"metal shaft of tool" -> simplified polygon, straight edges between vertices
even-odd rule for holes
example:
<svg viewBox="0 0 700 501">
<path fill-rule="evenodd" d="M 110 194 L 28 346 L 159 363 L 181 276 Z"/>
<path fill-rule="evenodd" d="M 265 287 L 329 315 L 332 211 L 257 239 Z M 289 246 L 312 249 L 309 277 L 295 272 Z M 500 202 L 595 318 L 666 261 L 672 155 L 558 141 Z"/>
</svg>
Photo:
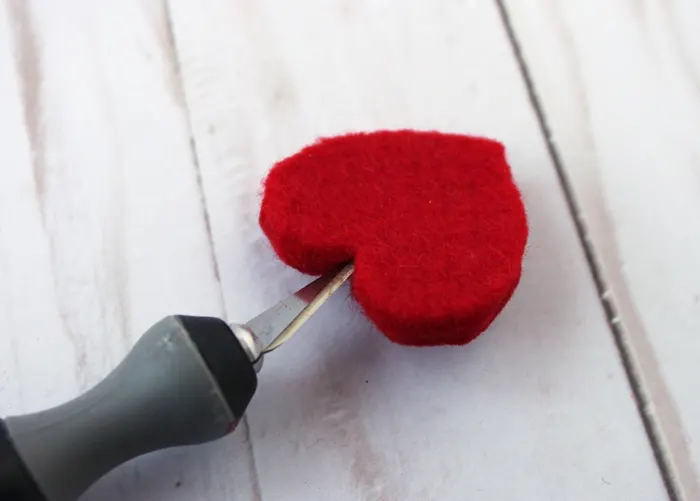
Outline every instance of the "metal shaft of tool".
<svg viewBox="0 0 700 501">
<path fill-rule="evenodd" d="M 289 340 L 299 329 L 330 297 L 335 292 L 350 278 L 354 271 L 354 266 L 351 262 L 336 273 L 326 275 L 312 282 L 289 297 L 248 322 L 246 326 L 253 332 L 263 347 L 262 353 L 269 353 Z"/>
</svg>

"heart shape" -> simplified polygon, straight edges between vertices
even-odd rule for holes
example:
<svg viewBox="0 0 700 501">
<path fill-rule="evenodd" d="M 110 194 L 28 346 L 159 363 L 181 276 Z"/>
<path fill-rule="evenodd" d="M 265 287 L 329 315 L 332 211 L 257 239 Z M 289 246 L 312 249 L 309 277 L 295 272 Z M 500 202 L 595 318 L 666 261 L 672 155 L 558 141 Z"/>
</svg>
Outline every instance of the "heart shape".
<svg viewBox="0 0 700 501">
<path fill-rule="evenodd" d="M 320 140 L 274 165 L 265 180 L 259 223 L 281 261 L 306 274 L 321 275 L 351 260 L 356 262 L 351 291 L 369 319 L 394 343 L 417 346 L 466 344 L 483 332 L 505 306 L 519 283 L 528 233 L 525 209 L 511 173 L 502 143 L 484 138 L 427 131 L 399 130 L 349 134 Z"/>
</svg>

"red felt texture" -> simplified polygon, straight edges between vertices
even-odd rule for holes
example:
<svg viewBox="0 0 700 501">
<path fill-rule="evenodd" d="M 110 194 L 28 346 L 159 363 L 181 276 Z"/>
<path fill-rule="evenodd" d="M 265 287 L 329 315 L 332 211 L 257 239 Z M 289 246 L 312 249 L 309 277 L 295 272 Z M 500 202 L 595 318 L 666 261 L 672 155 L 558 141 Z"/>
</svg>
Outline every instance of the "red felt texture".
<svg viewBox="0 0 700 501">
<path fill-rule="evenodd" d="M 406 346 L 464 345 L 486 330 L 511 297 L 519 282 L 528 233 L 526 215 L 520 192 L 514 182 L 503 145 L 495 140 L 455 134 L 401 130 L 351 134 L 322 139 L 276 164 L 266 177 L 259 222 L 280 260 L 306 274 L 321 275 L 353 259 L 352 293 L 370 320 L 392 341 Z"/>
</svg>

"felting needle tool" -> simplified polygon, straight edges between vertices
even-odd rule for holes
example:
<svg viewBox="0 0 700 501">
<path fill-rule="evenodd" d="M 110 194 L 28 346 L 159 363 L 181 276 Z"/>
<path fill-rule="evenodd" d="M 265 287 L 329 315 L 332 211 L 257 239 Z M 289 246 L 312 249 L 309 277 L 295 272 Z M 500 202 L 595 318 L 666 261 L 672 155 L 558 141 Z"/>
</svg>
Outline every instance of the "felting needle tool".
<svg viewBox="0 0 700 501">
<path fill-rule="evenodd" d="M 257 374 L 261 369 L 264 355 L 284 344 L 354 272 L 354 264 L 348 264 L 338 271 L 322 276 L 246 323 L 230 325 L 218 318 L 176 315 L 165 317 L 144 333 L 122 362 L 101 382 L 74 400 L 49 410 L 0 420 L 0 501 L 76 501 L 94 482 L 119 465 L 144 454 L 165 448 L 203 443 L 223 437 L 235 429 L 257 389 Z"/>
</svg>

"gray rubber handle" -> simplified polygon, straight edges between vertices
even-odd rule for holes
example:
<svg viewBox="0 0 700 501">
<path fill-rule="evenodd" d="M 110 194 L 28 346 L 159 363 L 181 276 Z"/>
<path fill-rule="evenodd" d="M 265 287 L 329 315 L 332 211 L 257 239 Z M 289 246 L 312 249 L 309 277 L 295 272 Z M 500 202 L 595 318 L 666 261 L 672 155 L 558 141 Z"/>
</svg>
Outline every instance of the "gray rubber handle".
<svg viewBox="0 0 700 501">
<path fill-rule="evenodd" d="M 257 380 L 252 365 L 228 328 L 224 331 L 219 320 L 209 319 L 203 323 L 196 317 L 171 316 L 163 319 L 144 334 L 121 364 L 98 385 L 73 401 L 46 411 L 4 420 L 9 436 L 19 456 L 47 501 L 76 501 L 89 486 L 113 468 L 142 454 L 169 447 L 202 443 L 222 437 L 233 430 L 254 392 Z M 230 379 L 222 381 L 220 371 L 243 374 L 244 384 Z M 221 352 L 234 358 L 221 360 Z M 195 337 L 190 329 L 194 324 L 198 330 Z M 202 353 L 203 346 L 212 353 Z"/>
</svg>

